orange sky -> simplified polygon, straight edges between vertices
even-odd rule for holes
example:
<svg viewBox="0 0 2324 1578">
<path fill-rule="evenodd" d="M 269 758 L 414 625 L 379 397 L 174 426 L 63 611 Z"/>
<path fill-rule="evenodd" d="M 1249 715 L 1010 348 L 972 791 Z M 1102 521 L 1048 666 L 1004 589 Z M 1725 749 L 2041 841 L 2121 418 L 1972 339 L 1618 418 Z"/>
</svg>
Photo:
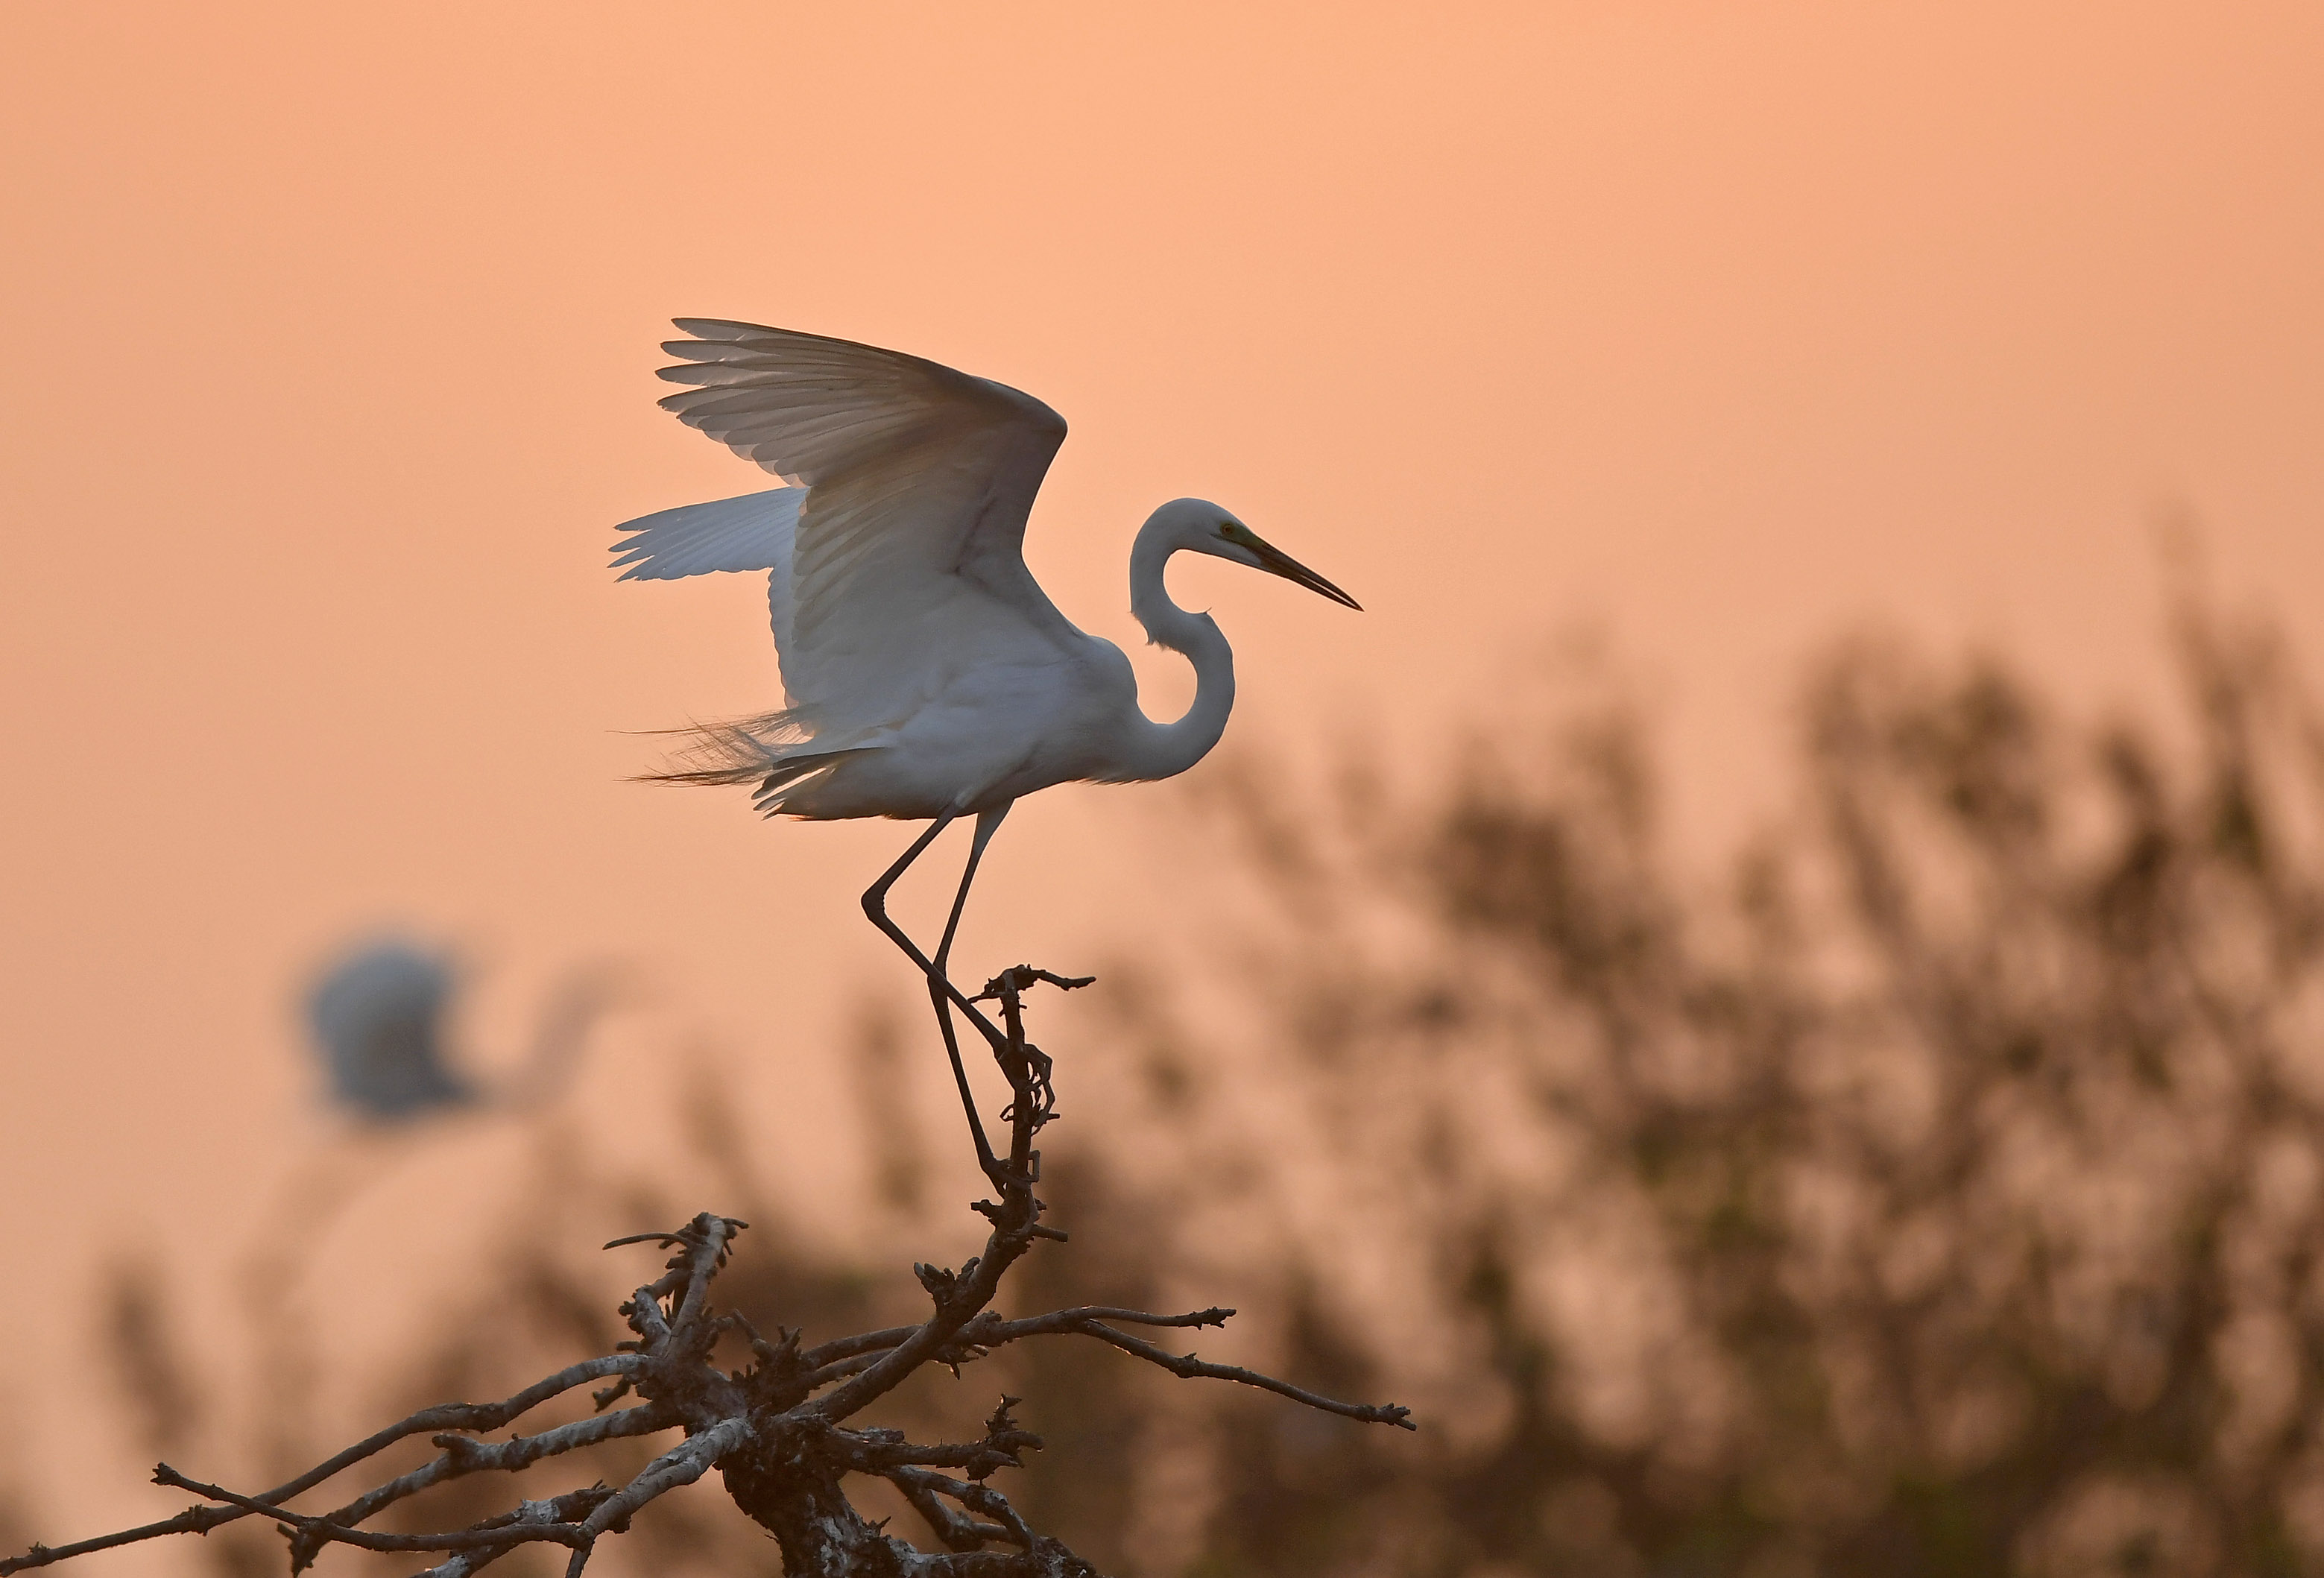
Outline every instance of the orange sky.
<svg viewBox="0 0 2324 1578">
<path fill-rule="evenodd" d="M 60 1256 L 76 1289 L 97 1232 L 239 1241 L 272 1186 L 321 1140 L 286 1008 L 290 982 L 348 929 L 387 918 L 464 937 L 493 967 L 486 1027 L 513 1023 L 546 971 L 587 952 L 642 959 L 678 1005 L 594 1065 L 582 1100 L 614 1109 L 693 1022 L 751 1063 L 760 1124 L 832 1082 L 789 1049 L 829 1021 L 814 993 L 904 986 L 853 908 L 901 829 L 759 827 L 739 799 L 624 785 L 652 748 L 620 733 L 768 704 L 773 671 L 752 585 L 614 586 L 603 553 L 613 521 L 766 481 L 653 408 L 655 344 L 671 314 L 736 316 L 902 346 L 1036 392 L 1074 425 L 1036 516 L 1028 552 L 1069 615 L 1130 645 L 1122 557 L 1148 508 L 1185 492 L 1214 497 L 1367 603 L 1361 617 L 1220 565 L 1179 572 L 1181 597 L 1215 606 L 1242 660 L 1237 734 L 1302 739 L 1360 720 L 1415 773 L 1444 718 L 1490 713 L 1503 669 L 1560 624 L 1598 619 L 1660 698 L 1682 826 L 1707 844 L 1777 802 L 1773 745 L 1784 686 L 1817 638 L 1865 618 L 2013 646 L 2088 703 L 2137 702 L 2158 687 L 2156 513 L 2196 511 L 2223 591 L 2274 610 L 2312 669 L 2324 642 L 2324 13 L 2312 5 L 1678 5 L 1120 7 L 75 5 L 0 8 L 0 476 L 14 553 L 0 626 L 8 685 L 0 1260 L 22 1278 Z M 1091 918 L 1198 909 L 1213 856 L 1135 857 L 1131 791 L 1065 790 L 1025 807 L 999 844 L 970 938 L 971 967 L 1066 954 Z M 85 1362 L 84 1340 L 23 1299 L 0 1308 L 0 1333 L 35 1372 Z M 85 1444 L 51 1389 L 23 1403 L 52 1439 Z M 151 1507 L 135 1490 L 71 1493 L 88 1518 Z"/>
</svg>

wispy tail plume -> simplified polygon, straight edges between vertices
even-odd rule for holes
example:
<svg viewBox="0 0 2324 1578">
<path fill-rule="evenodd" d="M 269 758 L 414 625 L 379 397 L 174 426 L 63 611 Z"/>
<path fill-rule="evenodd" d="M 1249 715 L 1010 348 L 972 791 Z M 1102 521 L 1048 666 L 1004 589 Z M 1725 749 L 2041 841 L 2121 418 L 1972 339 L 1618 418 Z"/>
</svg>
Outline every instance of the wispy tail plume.
<svg viewBox="0 0 2324 1578">
<path fill-rule="evenodd" d="M 666 732 L 682 736 L 685 743 L 660 770 L 637 775 L 633 780 L 692 785 L 737 785 L 755 782 L 808 743 L 808 735 L 796 725 L 788 713 L 781 711 L 748 718 L 714 722 Z"/>
<path fill-rule="evenodd" d="M 782 812 L 788 798 L 856 751 L 849 748 L 818 750 L 792 711 L 784 710 L 752 717 L 699 724 L 674 732 L 687 740 L 662 770 L 638 775 L 632 780 L 696 786 L 754 786 L 753 805 L 769 817 Z"/>
</svg>

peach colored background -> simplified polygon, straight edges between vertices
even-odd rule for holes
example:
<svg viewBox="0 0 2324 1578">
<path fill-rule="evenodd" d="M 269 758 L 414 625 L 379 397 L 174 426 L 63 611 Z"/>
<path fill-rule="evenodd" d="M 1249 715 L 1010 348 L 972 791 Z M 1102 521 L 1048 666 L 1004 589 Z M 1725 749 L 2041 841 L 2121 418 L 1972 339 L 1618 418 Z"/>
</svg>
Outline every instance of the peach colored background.
<svg viewBox="0 0 2324 1578">
<path fill-rule="evenodd" d="M 189 1270 L 244 1241 L 271 1188 L 328 1140 L 297 1060 L 288 992 L 322 948 L 383 918 L 459 936 L 489 965 L 478 1038 L 507 1040 L 548 970 L 582 954 L 624 953 L 652 968 L 665 998 L 594 1062 L 579 1101 L 614 1112 L 697 1029 L 755 1070 L 752 1112 L 792 1167 L 784 1110 L 844 1086 L 800 1057 L 862 983 L 910 995 L 853 910 L 901 829 L 757 827 L 736 799 L 624 785 L 652 747 L 619 733 L 766 704 L 773 679 L 754 586 L 615 586 L 602 565 L 613 521 L 764 480 L 650 407 L 663 318 L 733 315 L 901 346 L 1035 391 L 1075 425 L 1034 521 L 1033 564 L 1071 615 L 1128 645 L 1122 554 L 1146 509 L 1180 492 L 1214 496 L 1368 603 L 1363 617 L 1217 565 L 1180 573 L 1181 596 L 1214 604 L 1244 660 L 1240 734 L 1306 741 L 1360 720 L 1416 772 L 1447 717 L 1490 711 L 1499 674 L 1558 625 L 1594 617 L 1653 680 L 1688 841 L 1705 849 L 1776 804 L 1783 689 L 1816 638 L 1863 618 L 2012 646 L 2091 706 L 2139 701 L 2159 688 L 2157 512 L 2196 511 L 2222 592 L 2274 610 L 2312 665 L 2324 635 L 2324 16 L 2311 5 L 1129 6 L 32 5 L 0 8 L 0 495 L 12 546 L 0 619 L 7 687 L 0 1211 L 1 1336 L 21 1361 L 0 1474 L 33 1473 L 76 1525 L 173 1503 L 132 1484 L 72 1487 L 51 1456 L 104 1442 L 68 1407 L 92 1352 L 72 1319 L 99 1234 L 163 1241 Z M 1132 793 L 1072 789 L 1027 806 L 1001 844 L 970 939 L 971 967 L 1070 953 L 1081 927 L 1201 912 L 1210 854 L 1145 859 Z M 429 1244 L 450 1202 L 441 1167 L 407 1161 L 369 1215 L 369 1246 Z M 407 1277 L 335 1261 L 345 1298 L 392 1300 Z"/>
</svg>

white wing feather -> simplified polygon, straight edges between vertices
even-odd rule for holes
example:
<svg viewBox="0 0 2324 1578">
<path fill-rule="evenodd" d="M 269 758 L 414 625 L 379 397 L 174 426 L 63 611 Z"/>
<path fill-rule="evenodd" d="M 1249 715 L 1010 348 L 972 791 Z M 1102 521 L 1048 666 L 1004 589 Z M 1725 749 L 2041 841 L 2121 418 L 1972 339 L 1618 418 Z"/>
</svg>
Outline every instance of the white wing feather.
<svg viewBox="0 0 2324 1578">
<path fill-rule="evenodd" d="M 964 666 L 999 657 L 1038 662 L 1083 640 L 1036 585 L 1022 558 L 1023 532 L 1033 498 L 1066 430 L 1063 420 L 1047 405 L 1016 390 L 894 351 L 760 326 L 689 318 L 676 324 L 693 337 L 664 346 L 682 364 L 660 370 L 665 380 L 694 386 L 660 401 L 683 420 L 806 490 L 794 529 L 789 589 L 795 611 L 786 632 L 777 589 L 777 631 L 787 687 L 816 729 L 874 727 L 901 715 Z M 717 528 L 699 526 L 705 558 Z"/>
<path fill-rule="evenodd" d="M 676 579 L 706 573 L 768 570 L 770 615 L 779 666 L 792 645 L 793 596 L 791 569 L 795 532 L 806 489 L 785 487 L 738 497 L 661 511 L 622 524 L 615 530 L 631 534 L 613 544 L 613 568 L 628 567 L 618 579 Z M 785 672 L 787 706 L 793 689 Z"/>
<path fill-rule="evenodd" d="M 613 544 L 613 568 L 628 567 L 619 579 L 670 579 L 713 572 L 788 569 L 794 531 L 806 489 L 785 487 L 738 497 L 666 510 L 622 523 L 615 530 L 631 535 Z"/>
</svg>

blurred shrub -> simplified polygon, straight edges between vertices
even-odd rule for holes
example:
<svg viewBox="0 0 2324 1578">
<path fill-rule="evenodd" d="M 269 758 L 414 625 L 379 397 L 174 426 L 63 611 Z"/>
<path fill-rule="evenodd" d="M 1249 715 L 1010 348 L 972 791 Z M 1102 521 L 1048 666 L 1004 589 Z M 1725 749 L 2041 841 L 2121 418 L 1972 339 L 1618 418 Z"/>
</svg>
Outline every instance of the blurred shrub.
<svg viewBox="0 0 2324 1578">
<path fill-rule="evenodd" d="M 1942 669 L 1878 641 L 1833 652 L 1804 693 L 1802 807 L 1711 882 L 1669 869 L 1637 710 L 1604 693 L 1475 742 L 1442 781 L 1404 790 L 1356 760 L 1313 795 L 1279 770 L 1207 768 L 1190 792 L 1239 838 L 1252 880 L 1248 920 L 1192 958 L 1135 953 L 1106 982 L 1114 1022 L 1065 1030 L 1068 1121 L 1045 1189 L 1074 1242 L 1031 1260 L 1017 1314 L 1040 1304 L 1242 1305 L 1234 1333 L 1202 1345 L 1332 1390 L 1415 1404 L 1418 1438 L 1185 1388 L 1095 1346 L 1031 1346 L 897 1397 L 885 1424 L 977 1418 L 1004 1388 L 1049 1443 L 1023 1481 L 1026 1511 L 1110 1570 L 1152 1578 L 1505 1578 L 1510 1574 L 2266 1574 L 2324 1570 L 2324 725 L 2269 640 L 2190 616 L 2177 634 L 2190 702 L 2171 729 L 2063 721 L 2024 679 L 1990 662 Z M 586 1173 L 579 1147 L 548 1147 L 540 1195 L 421 1365 L 381 1382 L 382 1408 L 498 1391 L 611 1341 L 615 1278 L 581 1245 L 682 1217 L 703 1202 Z M 813 1337 L 918 1311 L 893 1244 L 923 1242 L 920 1173 L 873 1112 L 889 1233 L 844 1253 L 787 1232 L 724 1109 L 706 1093 L 692 1149 L 752 1228 L 723 1287 L 764 1329 L 806 1323 Z M 706 1493 L 653 1515 L 614 1558 L 656 1571 L 775 1572 L 774 1548 Z"/>
<path fill-rule="evenodd" d="M 1990 663 L 1942 672 L 1877 641 L 1833 653 L 1805 695 L 1805 808 L 1705 891 L 1664 868 L 1636 713 L 1616 702 L 1581 707 L 1531 739 L 1480 742 L 1451 787 L 1400 799 L 1352 772 L 1333 816 L 1283 806 L 1258 773 L 1212 790 L 1265 873 L 1278 924 L 1239 946 L 1277 1094 L 1263 1104 L 1277 1195 L 1328 1202 L 1290 1241 L 1360 1384 L 1418 1405 L 1434 1438 L 1289 1440 L 1250 1423 L 1213 1435 L 1215 1502 L 1196 1570 L 1212 1573 L 2284 1574 L 2324 1568 L 2324 728 L 2269 639 L 2189 616 L 2178 633 L 2190 702 L 2177 750 L 2142 728 L 2063 724 L 2024 680 Z M 1196 1091 L 1236 1078 L 1189 1022 L 1156 1039 Z M 1214 1155 L 1262 1143 L 1188 1121 Z"/>
</svg>

